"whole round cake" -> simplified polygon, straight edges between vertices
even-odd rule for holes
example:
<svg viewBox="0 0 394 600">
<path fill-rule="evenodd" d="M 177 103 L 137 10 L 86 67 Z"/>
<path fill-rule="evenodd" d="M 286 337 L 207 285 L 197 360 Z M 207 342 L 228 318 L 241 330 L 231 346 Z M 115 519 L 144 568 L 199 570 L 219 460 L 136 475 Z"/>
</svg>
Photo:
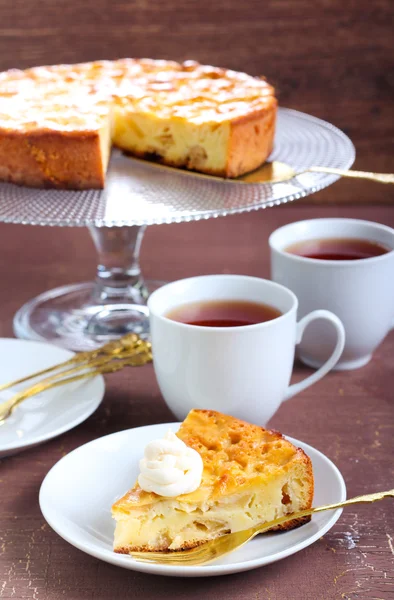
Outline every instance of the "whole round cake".
<svg viewBox="0 0 394 600">
<path fill-rule="evenodd" d="M 242 73 L 187 61 L 181 64 L 171 61 L 143 59 L 121 59 L 113 61 L 100 61 L 80 64 L 37 67 L 25 70 L 13 69 L 0 74 L 0 180 L 28 186 L 73 189 L 103 188 L 111 147 L 116 147 L 134 156 L 155 160 L 164 164 L 233 179 L 260 166 L 272 151 L 275 128 L 277 105 L 273 87 L 264 80 Z"/>
</svg>

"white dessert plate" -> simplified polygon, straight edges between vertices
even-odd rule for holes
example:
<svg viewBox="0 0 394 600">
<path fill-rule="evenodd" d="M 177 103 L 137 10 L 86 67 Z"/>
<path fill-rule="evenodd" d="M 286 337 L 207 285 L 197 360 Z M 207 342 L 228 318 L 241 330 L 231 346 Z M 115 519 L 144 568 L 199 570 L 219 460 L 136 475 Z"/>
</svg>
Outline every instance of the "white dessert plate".
<svg viewBox="0 0 394 600">
<path fill-rule="evenodd" d="M 85 420 L 97 409 L 104 395 L 105 386 L 103 376 L 98 376 L 92 379 L 62 386 L 35 396 L 26 400 L 16 407 L 12 414 L 0 427 L 0 457 L 11 455 L 51 439 L 71 429 Z M 59 347 L 45 343 L 14 339 L 0 338 L 0 384 L 10 382 L 67 360 L 72 357 L 74 353 Z M 0 392 L 0 402 L 7 400 L 17 392 L 32 384 L 36 379 Z"/>
<path fill-rule="evenodd" d="M 115 554 L 112 549 L 114 522 L 111 516 L 111 507 L 114 501 L 122 495 L 133 485 L 138 473 L 138 463 L 148 442 L 164 436 L 170 427 L 175 432 L 180 423 L 154 425 L 122 431 L 95 440 L 78 448 L 61 459 L 48 473 L 41 486 L 39 499 L 41 511 L 49 525 L 64 539 L 77 548 L 99 559 L 124 568 L 157 575 L 195 577 L 231 574 L 257 568 L 289 556 L 312 544 L 328 531 L 340 517 L 341 510 L 314 515 L 311 522 L 297 529 L 288 532 L 267 534 L 259 536 L 240 549 L 212 563 L 200 566 L 175 566 L 141 563 L 130 556 Z M 288 438 L 294 444 L 302 448 L 312 459 L 315 478 L 315 492 L 314 505 L 337 502 L 346 499 L 346 488 L 341 474 L 332 462 L 320 452 L 307 444 Z"/>
</svg>

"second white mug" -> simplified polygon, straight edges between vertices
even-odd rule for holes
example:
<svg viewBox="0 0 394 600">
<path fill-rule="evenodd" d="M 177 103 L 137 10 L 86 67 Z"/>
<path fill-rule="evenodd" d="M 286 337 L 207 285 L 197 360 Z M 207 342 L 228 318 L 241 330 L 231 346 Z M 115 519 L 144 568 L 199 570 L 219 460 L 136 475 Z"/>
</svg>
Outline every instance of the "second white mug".
<svg viewBox="0 0 394 600">
<path fill-rule="evenodd" d="M 167 404 L 178 419 L 183 419 L 192 408 L 217 410 L 264 426 L 283 402 L 322 378 L 335 364 L 343 350 L 345 337 L 343 325 L 336 316 L 325 310 L 314 311 L 297 323 L 296 319 L 298 302 L 296 296 L 288 289 L 271 281 L 247 276 L 229 275 L 209 275 L 182 280 L 165 285 L 150 296 L 148 303 L 155 373 L 163 396 Z M 172 320 L 166 315 L 175 308 L 185 304 L 212 300 L 243 301 L 266 304 L 280 311 L 281 315 L 271 321 L 236 327 L 214 327 L 193 325 Z M 321 319 L 327 320 L 336 332 L 337 339 L 335 348 L 328 360 L 317 371 L 300 382 L 289 386 L 293 365 L 295 349 L 310 322 Z"/>
<path fill-rule="evenodd" d="M 327 309 L 336 314 L 344 324 L 346 335 L 345 350 L 334 369 L 352 369 L 361 367 L 369 361 L 374 351 L 394 325 L 394 230 L 382 224 L 353 219 L 332 218 L 301 221 L 284 226 L 272 233 L 269 239 L 271 254 L 271 275 L 273 280 L 288 287 L 296 294 L 299 301 L 299 317 L 317 309 Z M 386 253 L 370 258 L 355 260 L 325 260 L 300 256 L 290 253 L 286 249 L 294 244 L 313 239 L 356 239 L 379 244 L 389 249 Z M 316 323 L 309 328 L 297 351 L 299 358 L 310 366 L 317 367 L 325 362 L 336 342 L 332 330 L 324 323 Z"/>
</svg>

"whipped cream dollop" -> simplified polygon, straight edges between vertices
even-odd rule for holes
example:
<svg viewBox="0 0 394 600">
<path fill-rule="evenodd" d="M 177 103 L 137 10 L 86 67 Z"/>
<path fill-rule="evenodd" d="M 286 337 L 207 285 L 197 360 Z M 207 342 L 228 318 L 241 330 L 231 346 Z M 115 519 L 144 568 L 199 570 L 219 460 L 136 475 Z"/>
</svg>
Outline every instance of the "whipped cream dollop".
<svg viewBox="0 0 394 600">
<path fill-rule="evenodd" d="M 152 441 L 145 448 L 144 456 L 139 463 L 141 473 L 138 477 L 138 482 L 143 491 L 152 492 L 165 497 L 173 497 L 195 491 L 201 483 L 203 468 L 203 462 L 199 452 L 189 447 L 170 430 L 169 430 L 164 438 Z"/>
</svg>

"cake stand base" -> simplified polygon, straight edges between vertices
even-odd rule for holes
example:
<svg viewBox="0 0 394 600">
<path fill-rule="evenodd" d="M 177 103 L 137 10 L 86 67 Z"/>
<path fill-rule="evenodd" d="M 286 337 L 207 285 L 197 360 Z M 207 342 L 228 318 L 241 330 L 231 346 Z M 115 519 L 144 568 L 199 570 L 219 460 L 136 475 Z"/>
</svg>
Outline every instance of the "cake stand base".
<svg viewBox="0 0 394 600">
<path fill-rule="evenodd" d="M 147 301 L 149 294 L 165 283 L 161 281 L 147 281 L 143 278 L 139 265 L 139 255 L 145 228 L 136 226 L 107 228 L 90 226 L 89 231 L 98 254 L 98 264 L 95 282 L 90 282 L 63 286 L 43 293 L 25 304 L 14 316 L 14 333 L 19 338 L 49 342 L 68 349 L 78 351 L 94 349 L 111 340 L 116 339 L 128 333 L 135 333 L 146 339 L 149 334 L 149 323 Z"/>
<path fill-rule="evenodd" d="M 48 291 L 31 300 L 19 309 L 14 318 L 14 330 L 16 337 L 52 343 L 65 348 L 77 351 L 94 349 L 110 340 L 115 339 L 127 333 L 134 332 L 144 338 L 148 337 L 149 331 L 148 309 L 145 303 L 144 295 L 140 295 L 140 290 L 136 290 L 136 301 L 102 303 L 94 300 L 98 285 L 92 282 L 65 286 Z M 160 281 L 146 281 L 143 288 L 147 295 L 165 283 Z"/>
</svg>

